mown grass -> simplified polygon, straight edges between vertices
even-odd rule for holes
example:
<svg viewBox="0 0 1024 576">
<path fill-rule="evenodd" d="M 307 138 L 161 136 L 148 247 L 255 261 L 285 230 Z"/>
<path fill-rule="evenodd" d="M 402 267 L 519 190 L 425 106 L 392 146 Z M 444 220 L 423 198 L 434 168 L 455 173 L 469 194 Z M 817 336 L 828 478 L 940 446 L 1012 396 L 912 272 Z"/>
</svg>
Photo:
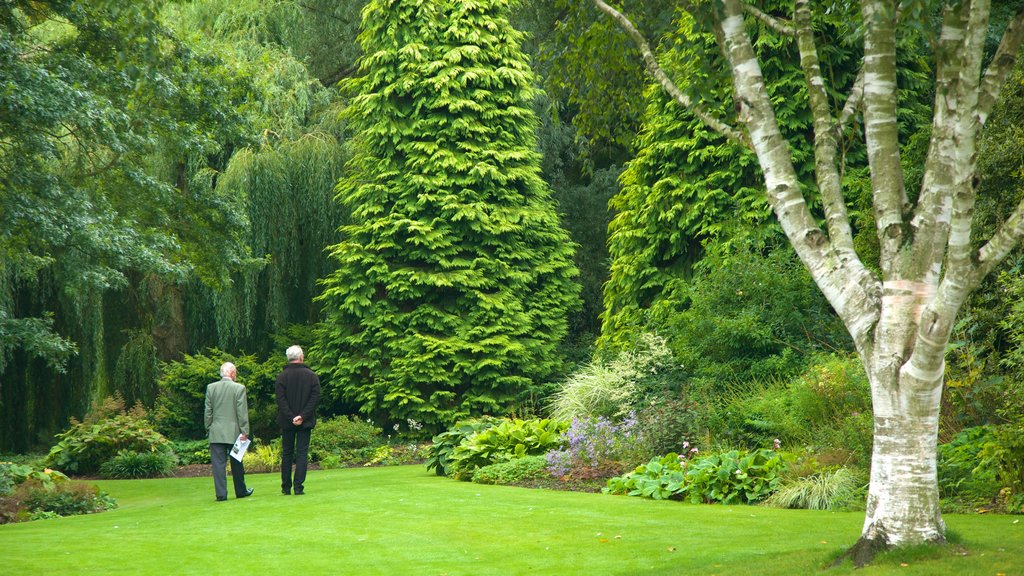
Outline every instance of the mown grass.
<svg viewBox="0 0 1024 576">
<path fill-rule="evenodd" d="M 252 498 L 215 503 L 211 478 L 96 482 L 120 502 L 116 512 L 0 526 L 0 574 L 193 574 L 524 575 L 531 574 L 642 575 L 691 574 L 736 576 L 826 574 L 975 575 L 1024 574 L 1024 523 L 1011 516 L 949 516 L 946 521 L 959 537 L 960 546 L 889 554 L 870 567 L 856 571 L 848 565 L 826 571 L 823 567 L 858 538 L 864 513 L 783 510 L 742 506 L 700 506 L 594 494 L 476 485 L 437 477 L 420 466 L 311 471 L 305 496 L 281 496 L 276 474 L 249 474 L 249 484 L 257 490 Z"/>
</svg>

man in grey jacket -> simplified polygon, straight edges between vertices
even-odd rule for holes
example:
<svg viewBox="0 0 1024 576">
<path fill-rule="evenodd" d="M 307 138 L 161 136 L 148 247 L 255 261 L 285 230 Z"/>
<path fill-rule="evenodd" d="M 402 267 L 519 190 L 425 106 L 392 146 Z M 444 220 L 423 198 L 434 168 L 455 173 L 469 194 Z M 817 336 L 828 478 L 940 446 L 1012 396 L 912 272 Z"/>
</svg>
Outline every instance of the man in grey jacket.
<svg viewBox="0 0 1024 576">
<path fill-rule="evenodd" d="M 220 368 L 221 380 L 208 385 L 206 391 L 204 421 L 208 436 L 216 498 L 217 502 L 227 500 L 227 489 L 225 468 L 229 459 L 236 498 L 242 498 L 252 495 L 254 489 L 246 488 L 243 462 L 228 457 L 228 452 L 241 434 L 243 440 L 249 437 L 249 424 L 246 388 L 235 381 L 238 369 L 231 363 L 226 361 Z"/>
</svg>

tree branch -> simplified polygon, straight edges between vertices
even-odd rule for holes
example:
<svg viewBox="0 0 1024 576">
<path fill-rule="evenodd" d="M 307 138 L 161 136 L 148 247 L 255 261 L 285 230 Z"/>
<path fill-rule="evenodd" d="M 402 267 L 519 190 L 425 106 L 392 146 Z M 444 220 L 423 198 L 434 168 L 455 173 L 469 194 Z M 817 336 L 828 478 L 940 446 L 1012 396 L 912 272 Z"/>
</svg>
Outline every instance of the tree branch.
<svg viewBox="0 0 1024 576">
<path fill-rule="evenodd" d="M 1016 56 L 1024 40 L 1024 9 L 1021 9 L 1007 25 L 996 53 L 984 74 L 979 101 L 978 111 L 980 124 L 984 125 L 1011 70 L 1016 60 Z"/>
<path fill-rule="evenodd" d="M 592 0 L 596 7 L 614 19 L 632 39 L 640 51 L 648 71 L 669 94 L 681 105 L 712 129 L 721 134 L 730 140 L 747 148 L 752 148 L 750 141 L 742 132 L 720 120 L 709 113 L 683 93 L 667 75 L 660 66 L 649 45 L 641 33 L 628 18 L 610 6 L 602 0 Z"/>
<path fill-rule="evenodd" d="M 764 12 L 750 4 L 744 4 L 744 10 L 752 15 L 770 28 L 783 35 L 794 37 L 797 35 L 797 31 L 791 23 L 782 19 L 775 17 Z"/>
<path fill-rule="evenodd" d="M 904 178 L 900 162 L 899 131 L 896 108 L 897 92 L 895 15 L 893 3 L 877 0 L 863 0 L 862 15 L 865 30 L 864 51 L 864 100 L 863 109 L 866 141 L 873 193 L 877 233 L 880 244 L 880 262 L 885 279 L 892 277 L 904 236 L 904 207 L 907 203 Z"/>
<path fill-rule="evenodd" d="M 806 78 L 809 102 L 814 122 L 814 147 L 817 181 L 822 195 L 829 235 L 839 250 L 855 254 L 851 227 L 842 191 L 840 174 L 837 165 L 837 152 L 838 148 L 829 98 L 826 92 L 815 42 L 808 0 L 796 0 L 794 19 L 801 64 Z"/>
</svg>

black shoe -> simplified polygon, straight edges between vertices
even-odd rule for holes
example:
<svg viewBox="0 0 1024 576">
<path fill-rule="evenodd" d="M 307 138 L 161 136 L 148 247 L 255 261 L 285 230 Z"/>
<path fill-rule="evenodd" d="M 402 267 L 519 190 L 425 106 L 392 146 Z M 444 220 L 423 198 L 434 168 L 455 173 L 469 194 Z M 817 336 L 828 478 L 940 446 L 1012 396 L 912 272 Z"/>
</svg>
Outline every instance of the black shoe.
<svg viewBox="0 0 1024 576">
<path fill-rule="evenodd" d="M 291 490 L 289 489 L 282 489 L 282 494 L 285 495 L 289 495 L 291 494 Z"/>
<path fill-rule="evenodd" d="M 227 499 L 226 495 L 225 497 L 216 497 L 216 501 L 226 501 Z"/>
<path fill-rule="evenodd" d="M 236 497 L 239 498 L 244 498 L 252 495 L 254 491 L 254 488 L 250 488 L 243 494 Z"/>
<path fill-rule="evenodd" d="M 297 495 L 304 495 L 304 490 L 295 490 L 294 494 Z"/>
</svg>

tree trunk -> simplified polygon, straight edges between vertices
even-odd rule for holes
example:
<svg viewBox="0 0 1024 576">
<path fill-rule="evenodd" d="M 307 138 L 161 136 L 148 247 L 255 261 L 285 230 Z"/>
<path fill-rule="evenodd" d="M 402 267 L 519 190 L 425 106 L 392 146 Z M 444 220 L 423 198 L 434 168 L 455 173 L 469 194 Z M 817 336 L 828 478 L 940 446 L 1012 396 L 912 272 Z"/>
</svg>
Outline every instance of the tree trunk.
<svg viewBox="0 0 1024 576">
<path fill-rule="evenodd" d="M 942 541 L 945 527 L 940 514 L 936 462 L 938 423 L 942 383 L 941 377 L 924 386 L 917 382 L 906 382 L 897 374 L 878 371 L 871 375 L 874 409 L 874 438 L 866 516 L 861 539 L 879 541 L 887 546 Z"/>
</svg>

